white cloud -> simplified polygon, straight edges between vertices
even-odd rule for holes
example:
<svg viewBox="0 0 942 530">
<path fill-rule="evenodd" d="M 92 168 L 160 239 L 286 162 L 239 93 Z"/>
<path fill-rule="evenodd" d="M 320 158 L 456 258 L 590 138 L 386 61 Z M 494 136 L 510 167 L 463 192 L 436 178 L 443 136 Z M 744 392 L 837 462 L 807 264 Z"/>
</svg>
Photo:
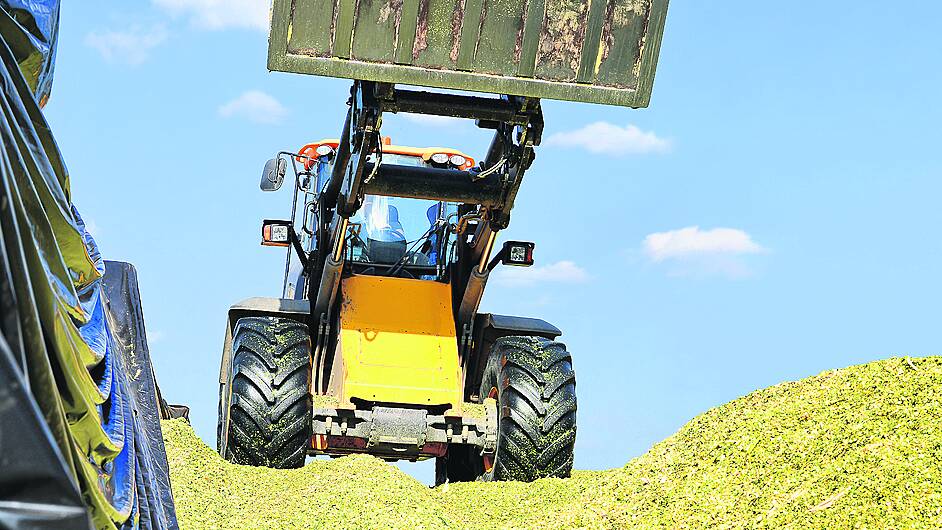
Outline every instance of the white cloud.
<svg viewBox="0 0 942 530">
<path fill-rule="evenodd" d="M 544 283 L 583 283 L 589 279 L 588 273 L 583 269 L 571 261 L 560 261 L 550 264 L 526 268 L 506 266 L 496 270 L 494 274 L 494 280 L 501 285 L 519 287 L 524 287 Z"/>
<path fill-rule="evenodd" d="M 177 16 L 187 16 L 193 25 L 200 28 L 215 30 L 234 28 L 243 28 L 268 31 L 269 21 L 270 0 L 152 0 L 154 4 Z"/>
<path fill-rule="evenodd" d="M 159 331 L 147 331 L 146 334 L 147 340 L 149 345 L 152 345 L 161 341 L 164 339 L 165 335 L 163 332 L 158 330 Z"/>
<path fill-rule="evenodd" d="M 99 52 L 106 61 L 134 65 L 139 65 L 146 61 L 151 51 L 167 39 L 167 33 L 164 27 L 158 25 L 146 30 L 138 26 L 134 26 L 124 31 L 105 31 L 88 33 L 85 38 L 85 43 Z"/>
<path fill-rule="evenodd" d="M 630 154 L 665 153 L 671 150 L 671 141 L 660 137 L 653 132 L 644 130 L 630 124 L 623 127 L 602 121 L 593 123 L 572 131 L 560 132 L 550 135 L 543 144 L 548 145 L 581 147 L 592 153 L 619 156 Z"/>
<path fill-rule="evenodd" d="M 701 230 L 698 225 L 665 232 L 653 233 L 645 237 L 642 245 L 644 253 L 654 262 L 659 262 L 670 259 L 678 259 L 701 256 L 705 256 L 755 254 L 765 252 L 764 248 L 752 240 L 751 236 L 742 230 L 727 228 L 716 228 L 708 230 Z"/>
<path fill-rule="evenodd" d="M 280 122 L 288 113 L 287 109 L 275 98 L 263 92 L 256 90 L 249 90 L 232 100 L 219 107 L 218 114 L 224 118 L 235 117 L 240 117 L 256 123 L 273 124 Z"/>
<path fill-rule="evenodd" d="M 442 127 L 453 126 L 462 124 L 465 120 L 445 116 L 418 114 L 406 113 L 402 113 L 402 116 L 409 121 L 420 125 L 432 127 Z"/>
</svg>

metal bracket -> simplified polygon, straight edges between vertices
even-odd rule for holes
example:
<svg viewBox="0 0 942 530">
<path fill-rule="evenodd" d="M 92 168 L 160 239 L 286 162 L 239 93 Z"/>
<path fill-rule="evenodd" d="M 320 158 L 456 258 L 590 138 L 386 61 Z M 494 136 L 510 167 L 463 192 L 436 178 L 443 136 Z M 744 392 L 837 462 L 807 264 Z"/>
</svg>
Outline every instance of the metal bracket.
<svg viewBox="0 0 942 530">
<path fill-rule="evenodd" d="M 358 210 L 362 200 L 361 186 L 363 182 L 367 159 L 379 143 L 379 131 L 381 123 L 382 109 L 375 96 L 377 84 L 372 82 L 356 81 L 352 89 L 350 114 L 352 118 L 350 136 L 349 159 L 343 184 L 340 189 L 338 204 L 338 211 L 342 217 L 349 218 Z"/>
<path fill-rule="evenodd" d="M 481 454 L 492 454 L 496 452 L 497 444 L 497 440 L 499 425 L 497 403 L 494 398 L 485 398 L 484 403 L 486 410 L 486 414 L 484 426 L 484 437 L 481 449 Z"/>
<path fill-rule="evenodd" d="M 420 409 L 397 409 L 385 407 L 373 407 L 372 412 L 372 419 L 368 441 L 368 448 L 375 448 L 382 445 L 391 450 L 416 451 L 424 446 L 426 442 L 427 422 L 427 411 Z"/>
<path fill-rule="evenodd" d="M 470 352 L 472 343 L 473 329 L 473 319 L 471 319 L 462 325 L 461 335 L 459 343 L 459 352 L 462 359 L 466 359 L 470 357 Z"/>
<path fill-rule="evenodd" d="M 315 408 L 312 415 L 312 435 L 326 437 L 327 445 L 315 449 L 316 453 L 339 455 L 360 452 L 368 448 L 371 453 L 383 457 L 413 459 L 422 455 L 428 456 L 436 451 L 435 444 L 465 444 L 481 448 L 483 453 L 493 453 L 496 447 L 498 425 L 496 400 L 486 399 L 484 403 L 487 412 L 485 416 L 449 415 L 430 415 L 425 409 L 418 409 L 374 406 L 371 410 L 330 408 Z M 351 443 L 351 439 L 357 439 L 359 444 Z"/>
</svg>

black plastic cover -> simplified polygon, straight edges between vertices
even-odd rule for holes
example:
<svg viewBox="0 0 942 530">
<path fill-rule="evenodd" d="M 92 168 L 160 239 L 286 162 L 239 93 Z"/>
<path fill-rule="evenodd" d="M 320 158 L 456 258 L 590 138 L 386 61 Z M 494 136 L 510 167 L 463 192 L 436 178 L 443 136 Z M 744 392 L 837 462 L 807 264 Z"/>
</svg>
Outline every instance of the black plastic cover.
<svg viewBox="0 0 942 530">
<path fill-rule="evenodd" d="M 68 173 L 36 97 L 50 81 L 58 7 L 58 2 L 0 0 L 0 276 L 0 336 L 4 340 L 0 371 L 0 528 L 86 528 L 89 517 L 98 529 L 176 529 L 156 402 L 156 390 L 145 343 L 135 279 L 119 273 L 109 286 L 125 309 L 113 314 L 106 308 L 103 259 L 71 200 Z M 81 502 L 82 512 L 78 516 L 75 501 Z"/>
<path fill-rule="evenodd" d="M 46 424 L 28 392 L 26 382 L 11 349 L 0 332 L 0 529 L 91 529 L 91 524 L 84 503 Z"/>
<path fill-rule="evenodd" d="M 130 263 L 105 260 L 105 276 L 102 281 L 110 319 L 111 334 L 124 362 L 124 366 L 131 388 L 131 396 L 136 402 L 137 419 L 143 436 L 142 445 L 147 445 L 148 458 L 139 458 L 139 465 L 147 471 L 142 475 L 148 477 L 153 494 L 139 508 L 141 516 L 141 528 L 176 528 L 176 520 L 165 448 L 160 425 L 160 419 L 170 417 L 169 411 L 164 411 L 148 348 L 136 269 Z"/>
<path fill-rule="evenodd" d="M 28 84 L 37 102 L 43 105 L 50 95 L 54 71 L 59 18 L 59 0 L 0 0 L 0 31 L 15 57 L 24 78 Z"/>
</svg>

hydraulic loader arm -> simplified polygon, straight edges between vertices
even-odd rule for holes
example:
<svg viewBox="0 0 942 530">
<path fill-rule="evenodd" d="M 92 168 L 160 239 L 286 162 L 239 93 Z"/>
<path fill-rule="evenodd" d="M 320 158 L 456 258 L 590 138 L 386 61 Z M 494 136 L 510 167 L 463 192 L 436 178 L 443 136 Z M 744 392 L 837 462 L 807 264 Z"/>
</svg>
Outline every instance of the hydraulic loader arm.
<svg viewBox="0 0 942 530">
<path fill-rule="evenodd" d="M 343 244 L 349 218 L 357 212 L 366 193 L 382 195 L 440 200 L 477 205 L 479 220 L 468 258 L 477 265 L 465 272 L 467 286 L 462 294 L 457 317 L 459 327 L 468 326 L 479 304 L 487 274 L 486 266 L 498 231 L 508 225 L 515 198 L 524 174 L 535 158 L 534 147 L 540 143 L 543 127 L 542 111 L 538 99 L 510 96 L 498 98 L 401 90 L 390 84 L 356 81 L 351 90 L 350 106 L 335 156 L 330 178 L 321 195 L 321 207 L 330 213 L 329 251 L 322 253 L 322 260 L 315 269 L 320 272 L 319 288 L 312 295 L 312 310 L 315 320 L 321 319 L 336 301 L 343 263 Z M 399 111 L 477 120 L 478 127 L 496 131 L 482 167 L 467 171 L 408 167 L 382 163 L 382 147 L 380 129 L 383 112 Z"/>
</svg>

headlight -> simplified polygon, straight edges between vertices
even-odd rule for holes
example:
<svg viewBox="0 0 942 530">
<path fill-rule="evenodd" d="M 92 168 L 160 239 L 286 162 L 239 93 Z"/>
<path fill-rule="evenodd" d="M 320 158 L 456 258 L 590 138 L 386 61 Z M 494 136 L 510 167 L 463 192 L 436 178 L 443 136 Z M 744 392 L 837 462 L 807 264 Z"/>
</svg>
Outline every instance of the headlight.
<svg viewBox="0 0 942 530">
<path fill-rule="evenodd" d="M 436 153 L 431 156 L 431 161 L 436 164 L 442 165 L 447 164 L 449 160 L 449 156 L 444 153 Z"/>
<path fill-rule="evenodd" d="M 459 168 L 464 166 L 467 161 L 467 159 L 463 156 L 455 154 L 450 157 L 450 161 L 452 165 Z"/>
</svg>

